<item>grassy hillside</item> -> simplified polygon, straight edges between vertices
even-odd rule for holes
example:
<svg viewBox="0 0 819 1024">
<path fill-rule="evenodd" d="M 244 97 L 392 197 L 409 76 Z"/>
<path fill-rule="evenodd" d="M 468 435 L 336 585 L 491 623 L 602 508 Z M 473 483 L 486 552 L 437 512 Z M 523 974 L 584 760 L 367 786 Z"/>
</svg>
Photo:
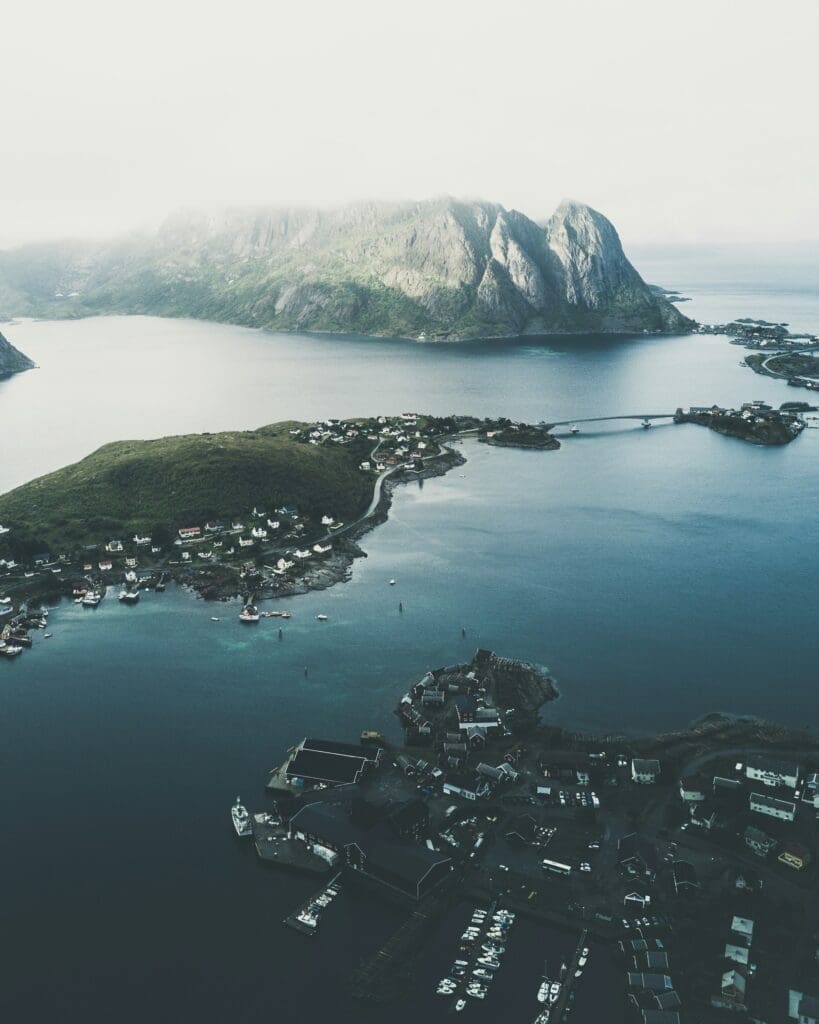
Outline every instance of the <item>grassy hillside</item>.
<svg viewBox="0 0 819 1024">
<path fill-rule="evenodd" d="M 37 479 L 0 497 L 0 523 L 12 530 L 3 539 L 3 547 L 21 558 L 47 549 L 54 555 L 81 545 L 104 542 L 114 537 L 126 540 L 139 530 L 166 541 L 182 525 L 201 525 L 207 519 L 225 520 L 234 515 L 247 515 L 254 505 L 268 512 L 281 505 L 297 506 L 301 513 L 315 518 L 327 513 L 346 520 L 365 509 L 372 492 L 372 481 L 357 468 L 360 455 L 348 446 L 312 446 L 294 441 L 288 433 L 291 423 L 281 423 L 251 431 L 169 437 L 151 441 L 125 441 L 108 444 L 77 463 Z"/>
</svg>

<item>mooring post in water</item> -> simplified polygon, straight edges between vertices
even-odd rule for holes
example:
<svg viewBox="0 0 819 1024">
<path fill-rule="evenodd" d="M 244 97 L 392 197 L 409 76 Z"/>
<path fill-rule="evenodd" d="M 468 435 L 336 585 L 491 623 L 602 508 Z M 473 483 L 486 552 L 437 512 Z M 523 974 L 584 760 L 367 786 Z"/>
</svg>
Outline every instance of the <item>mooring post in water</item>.
<svg viewBox="0 0 819 1024">
<path fill-rule="evenodd" d="M 308 673 L 308 669 L 305 665 L 304 670 L 304 676 L 307 677 Z"/>
<path fill-rule="evenodd" d="M 399 602 L 399 606 L 398 608 L 399 612 L 403 613 L 403 602 Z"/>
<path fill-rule="evenodd" d="M 283 632 L 281 628 L 279 628 L 278 631 L 278 638 L 280 641 L 283 637 Z"/>
<path fill-rule="evenodd" d="M 466 632 L 465 627 L 462 627 L 461 630 L 462 637 L 464 637 L 466 636 Z"/>
</svg>

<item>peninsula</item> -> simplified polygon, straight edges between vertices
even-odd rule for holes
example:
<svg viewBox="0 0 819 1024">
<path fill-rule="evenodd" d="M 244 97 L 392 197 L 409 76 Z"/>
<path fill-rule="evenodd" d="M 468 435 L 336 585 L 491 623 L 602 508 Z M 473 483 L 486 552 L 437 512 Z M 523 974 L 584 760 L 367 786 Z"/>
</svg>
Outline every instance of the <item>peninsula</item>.
<svg viewBox="0 0 819 1024">
<path fill-rule="evenodd" d="M 396 702 L 403 738 L 393 743 L 368 723 L 357 741 L 296 736 L 286 759 L 267 781 L 264 809 L 250 812 L 238 801 L 231 811 L 234 828 L 268 865 L 322 875 L 321 888 L 285 918 L 284 924 L 309 937 L 316 934 L 342 888 L 357 899 L 383 899 L 404 910 L 394 934 L 367 955 L 349 979 L 353 996 L 380 1005 L 407 996 L 417 984 L 415 968 L 433 936 L 446 926 L 459 939 L 441 957 L 436 993 L 455 1011 L 492 997 L 496 979 L 506 971 L 508 942 L 523 922 L 566 929 L 564 962 L 550 963 L 542 978 L 519 967 L 517 978 L 542 1005 L 534 1024 L 557 1024 L 588 981 L 585 970 L 588 959 L 604 957 L 612 963 L 610 1008 L 646 1009 L 643 1019 L 677 1021 L 681 1009 L 704 1020 L 709 1010 L 750 1010 L 755 1019 L 777 1021 L 790 991 L 819 994 L 819 981 L 809 936 L 817 890 L 816 868 L 819 746 L 811 733 L 716 713 L 680 731 L 653 736 L 586 735 L 548 724 L 548 706 L 559 694 L 548 669 L 478 649 L 470 662 L 433 668 L 411 682 Z M 759 971 L 740 971 L 751 954 Z"/>
<path fill-rule="evenodd" d="M 443 417 L 404 412 L 398 416 L 274 424 L 253 430 L 109 443 L 79 462 L 0 495 L 0 582 L 4 594 L 0 620 L 16 610 L 15 625 L 26 628 L 25 606 L 72 595 L 79 603 L 98 605 L 110 584 L 125 583 L 120 599 L 129 604 L 138 600 L 140 590 L 163 587 L 170 578 L 209 599 L 229 599 L 241 595 L 247 603 L 323 589 L 348 578 L 353 560 L 365 554 L 356 541 L 386 516 L 395 484 L 443 474 L 466 459 L 447 442 L 465 436 L 493 446 L 552 452 L 561 446 L 549 423 L 529 424 L 504 418 L 486 419 L 461 415 Z M 758 401 L 734 410 L 717 407 L 693 407 L 660 417 L 707 426 L 720 433 L 759 445 L 785 445 L 797 437 L 804 426 L 801 407 L 776 410 Z M 644 417 L 640 427 L 650 428 L 652 418 Z"/>
<path fill-rule="evenodd" d="M 0 379 L 32 368 L 36 365 L 30 358 L 16 348 L 0 332 Z"/>
<path fill-rule="evenodd" d="M 579 202 L 564 201 L 544 226 L 496 203 L 447 199 L 405 203 L 369 202 L 337 209 L 233 209 L 218 215 L 185 213 L 173 217 L 154 235 L 100 245 L 91 243 L 36 245 L 0 253 L 0 314 L 76 317 L 108 313 L 135 313 L 206 319 L 286 331 L 316 331 L 439 340 L 545 334 L 630 333 L 679 333 L 695 327 L 662 292 L 646 284 L 625 256 L 617 231 L 604 215 Z"/>
</svg>

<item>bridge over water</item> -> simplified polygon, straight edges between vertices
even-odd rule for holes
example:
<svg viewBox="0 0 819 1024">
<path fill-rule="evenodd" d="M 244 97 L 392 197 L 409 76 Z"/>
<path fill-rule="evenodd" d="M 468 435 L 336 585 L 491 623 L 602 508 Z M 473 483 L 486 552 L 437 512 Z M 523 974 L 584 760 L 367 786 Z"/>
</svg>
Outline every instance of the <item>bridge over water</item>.
<svg viewBox="0 0 819 1024">
<path fill-rule="evenodd" d="M 673 419 L 675 414 L 676 413 L 651 413 L 629 414 L 573 419 L 568 419 L 563 421 L 547 422 L 541 421 L 538 425 L 548 431 L 558 426 L 565 426 L 584 423 L 591 423 L 624 420 L 630 420 L 649 421 L 661 419 Z"/>
</svg>

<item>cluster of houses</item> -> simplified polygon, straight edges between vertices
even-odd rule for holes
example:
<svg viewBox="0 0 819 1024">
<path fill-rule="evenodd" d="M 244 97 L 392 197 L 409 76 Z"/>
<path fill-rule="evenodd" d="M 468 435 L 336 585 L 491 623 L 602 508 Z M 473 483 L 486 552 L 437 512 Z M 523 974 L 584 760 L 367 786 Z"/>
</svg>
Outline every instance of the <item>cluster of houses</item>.
<svg viewBox="0 0 819 1024">
<path fill-rule="evenodd" d="M 333 444 L 342 445 L 365 442 L 373 446 L 371 455 L 360 462 L 359 467 L 363 472 L 382 472 L 388 468 L 402 465 L 410 470 L 420 468 L 420 462 L 434 450 L 431 432 L 419 429 L 417 413 L 404 413 L 397 417 L 378 416 L 375 421 L 351 422 L 335 419 L 329 419 L 312 424 L 304 429 L 294 429 L 289 432 L 298 440 L 313 445 Z"/>
<path fill-rule="evenodd" d="M 811 851 L 794 837 L 786 834 L 781 825 L 792 826 L 800 815 L 815 817 L 819 811 L 819 774 L 803 772 L 798 764 L 759 755 L 751 757 L 731 775 L 715 775 L 709 779 L 701 775 L 685 777 L 679 783 L 679 796 L 688 808 L 691 826 L 707 830 L 725 828 L 745 812 L 756 817 L 742 832 L 744 847 L 763 860 L 776 853 L 778 862 L 800 872 L 809 865 L 812 858 Z M 770 835 L 763 826 L 770 828 L 777 822 L 778 837 Z"/>
<path fill-rule="evenodd" d="M 734 915 L 731 921 L 723 951 L 723 968 L 721 974 L 719 991 L 712 996 L 711 1003 L 714 1007 L 744 1013 L 748 1013 L 748 984 L 756 973 L 756 965 L 751 959 L 754 934 L 754 921 L 748 918 Z"/>
</svg>

